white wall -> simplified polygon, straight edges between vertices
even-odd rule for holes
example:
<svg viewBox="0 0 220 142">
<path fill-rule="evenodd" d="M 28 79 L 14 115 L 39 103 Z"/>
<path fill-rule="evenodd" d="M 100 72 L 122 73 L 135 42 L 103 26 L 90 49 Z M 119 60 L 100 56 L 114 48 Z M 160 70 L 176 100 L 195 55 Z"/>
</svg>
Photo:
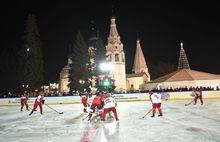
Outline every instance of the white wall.
<svg viewBox="0 0 220 142">
<path fill-rule="evenodd" d="M 127 80 L 127 90 L 130 91 L 131 90 L 131 86 L 133 83 L 134 92 L 135 90 L 139 90 L 140 83 L 141 84 L 145 83 L 144 82 L 143 79 L 144 81 L 143 76 L 139 77 L 136 77 L 126 78 Z"/>
<path fill-rule="evenodd" d="M 81 98 L 78 96 L 66 96 L 62 97 L 45 97 L 45 103 L 48 104 L 66 104 L 81 103 Z M 117 94 L 113 95 L 116 99 L 118 101 L 149 101 L 149 94 L 147 93 L 133 93 L 129 94 Z M 191 91 L 187 92 L 168 92 L 170 95 L 170 99 L 173 100 L 191 99 L 194 98 L 190 96 Z M 1 98 L 0 101 L 0 106 L 11 105 L 20 105 L 20 98 Z M 211 98 L 213 99 L 220 98 L 220 91 L 203 91 L 203 97 L 204 99 Z M 29 103 L 29 104 L 33 104 L 35 98 L 30 98 Z M 89 99 L 89 103 L 90 102 L 93 100 L 91 99 L 95 97 L 94 95 L 93 97 Z"/>
</svg>

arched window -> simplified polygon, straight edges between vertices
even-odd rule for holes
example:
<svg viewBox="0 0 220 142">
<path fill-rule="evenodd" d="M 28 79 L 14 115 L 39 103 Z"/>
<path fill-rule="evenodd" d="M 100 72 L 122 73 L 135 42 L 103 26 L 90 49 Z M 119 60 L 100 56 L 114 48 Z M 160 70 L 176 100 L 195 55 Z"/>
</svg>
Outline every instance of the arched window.
<svg viewBox="0 0 220 142">
<path fill-rule="evenodd" d="M 119 62 L 119 54 L 115 54 L 115 62 Z"/>
<path fill-rule="evenodd" d="M 107 55 L 107 61 L 111 61 L 111 54 L 109 55 Z"/>
</svg>

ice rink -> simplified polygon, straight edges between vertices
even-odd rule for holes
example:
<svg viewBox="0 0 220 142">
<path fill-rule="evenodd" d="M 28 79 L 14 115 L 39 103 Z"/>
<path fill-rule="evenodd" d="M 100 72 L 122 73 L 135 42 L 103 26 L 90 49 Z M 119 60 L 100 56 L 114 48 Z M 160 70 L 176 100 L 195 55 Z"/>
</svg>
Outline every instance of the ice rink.
<svg viewBox="0 0 220 142">
<path fill-rule="evenodd" d="M 163 117 L 158 117 L 158 111 L 153 119 L 149 113 L 144 119 L 142 117 L 151 109 L 151 105 L 149 101 L 143 102 L 119 102 L 117 108 L 118 114 L 120 121 L 118 122 L 114 121 L 100 122 L 95 119 L 91 122 L 88 122 L 87 119 L 83 121 L 82 118 L 85 118 L 87 114 L 82 113 L 83 108 L 82 104 L 54 105 L 49 106 L 64 114 L 59 114 L 44 105 L 43 108 L 43 116 L 39 112 L 39 107 L 30 117 L 28 111 L 20 112 L 20 106 L 0 106 L 0 142 L 88 142 L 86 141 L 93 142 L 220 142 L 220 100 L 204 100 L 204 105 L 200 105 L 199 101 L 197 105 L 184 106 L 191 100 L 185 100 L 183 101 L 163 101 L 162 105 Z"/>
</svg>

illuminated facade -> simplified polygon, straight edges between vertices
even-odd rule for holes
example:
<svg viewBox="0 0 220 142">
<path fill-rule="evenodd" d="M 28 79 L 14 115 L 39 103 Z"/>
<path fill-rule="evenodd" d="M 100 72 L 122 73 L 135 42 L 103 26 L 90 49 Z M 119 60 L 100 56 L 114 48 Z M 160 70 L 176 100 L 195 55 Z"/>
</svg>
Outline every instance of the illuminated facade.
<svg viewBox="0 0 220 142">
<path fill-rule="evenodd" d="M 70 60 L 72 59 L 68 58 L 68 64 L 64 67 L 60 73 L 60 76 L 59 89 L 60 92 L 65 93 L 69 92 L 69 90 L 70 90 L 68 86 L 69 82 L 68 80 L 69 80 L 68 76 L 69 76 L 70 65 L 72 61 Z"/>
<path fill-rule="evenodd" d="M 125 55 L 123 47 L 123 44 L 118 33 L 115 21 L 116 21 L 115 17 L 112 17 L 111 20 L 110 28 L 107 46 L 106 47 L 106 54 L 107 62 L 108 60 L 111 64 L 110 74 L 114 76 L 113 77 L 115 81 L 115 87 L 116 85 L 115 91 L 118 92 L 122 92 L 133 91 L 139 90 L 139 86 L 149 81 L 150 81 L 150 76 L 146 62 L 141 48 L 140 41 L 139 39 L 137 40 L 135 57 L 132 72 L 132 74 L 127 74 L 126 76 L 126 70 Z M 68 92 L 69 88 L 67 87 L 68 83 L 68 78 L 70 67 L 69 68 L 70 61 L 68 61 L 68 63 L 62 70 L 60 74 L 60 92 Z M 95 50 L 91 43 L 95 43 L 97 39 L 95 36 L 91 36 L 93 37 L 89 39 L 89 52 L 92 56 Z M 94 28 L 92 27 L 93 32 L 94 32 Z M 94 81 L 93 84 L 95 83 Z"/>
<path fill-rule="evenodd" d="M 109 61 L 111 64 L 110 75 L 111 73 L 114 77 L 115 81 L 115 87 L 116 85 L 115 91 L 120 92 L 125 92 L 127 91 L 126 84 L 126 79 L 125 62 L 125 54 L 123 49 L 123 45 L 120 39 L 120 37 L 117 31 L 115 20 L 116 20 L 115 17 L 112 17 L 111 19 L 110 30 L 108 39 L 108 43 L 106 47 L 106 51 L 107 61 Z"/>
<path fill-rule="evenodd" d="M 127 74 L 126 77 L 127 87 L 127 91 L 135 91 L 140 90 L 140 85 L 148 82 L 149 80 L 150 82 L 150 75 L 148 71 L 148 67 L 146 63 L 144 55 L 141 48 L 140 41 L 141 40 L 137 39 L 136 44 L 136 51 L 135 55 L 134 62 L 132 70 L 132 74 Z"/>
</svg>

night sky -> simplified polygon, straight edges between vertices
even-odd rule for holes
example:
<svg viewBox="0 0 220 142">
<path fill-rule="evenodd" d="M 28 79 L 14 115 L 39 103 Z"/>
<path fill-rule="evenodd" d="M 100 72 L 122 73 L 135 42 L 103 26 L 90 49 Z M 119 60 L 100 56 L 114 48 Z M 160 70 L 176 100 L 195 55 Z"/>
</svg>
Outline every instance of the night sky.
<svg viewBox="0 0 220 142">
<path fill-rule="evenodd" d="M 175 1 L 171 2 L 165 1 L 161 2 L 157 1 L 142 1 L 138 0 L 132 1 L 123 1 L 91 0 L 87 1 L 83 0 L 78 1 L 34 0 L 21 0 L 16 2 L 10 1 L 1 4 L 0 9 L 1 22 L 0 31 L 1 38 L 0 47 L 0 52 L 5 48 L 11 48 L 8 50 L 19 49 L 23 43 L 22 38 L 24 30 L 24 24 L 28 13 L 36 14 L 38 28 L 43 44 L 44 65 L 45 71 L 45 82 L 58 82 L 60 70 L 67 64 L 68 47 L 72 45 L 76 35 L 76 32 L 79 28 L 87 39 L 90 34 L 90 22 L 92 18 L 95 22 L 95 26 L 99 31 L 106 45 L 109 31 L 110 21 L 112 14 L 112 4 L 116 18 L 117 28 L 124 46 L 126 57 L 127 73 L 131 73 L 136 44 L 137 33 L 139 33 L 142 48 L 147 62 L 152 64 L 156 64 L 161 61 L 177 66 L 180 47 L 180 42 L 184 42 L 184 47 L 191 69 L 212 73 L 220 74 L 220 69 L 219 62 L 220 58 L 219 53 L 220 49 L 219 45 L 220 37 L 220 8 L 216 1 L 197 2 L 187 1 Z"/>
</svg>

